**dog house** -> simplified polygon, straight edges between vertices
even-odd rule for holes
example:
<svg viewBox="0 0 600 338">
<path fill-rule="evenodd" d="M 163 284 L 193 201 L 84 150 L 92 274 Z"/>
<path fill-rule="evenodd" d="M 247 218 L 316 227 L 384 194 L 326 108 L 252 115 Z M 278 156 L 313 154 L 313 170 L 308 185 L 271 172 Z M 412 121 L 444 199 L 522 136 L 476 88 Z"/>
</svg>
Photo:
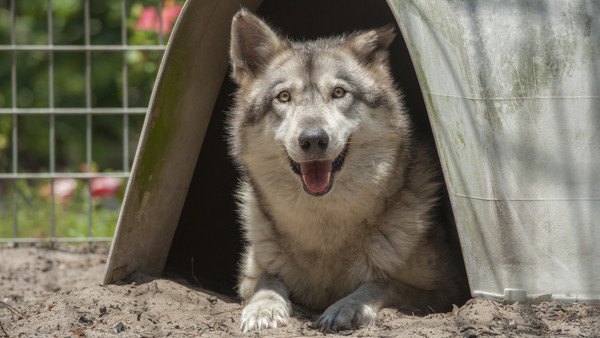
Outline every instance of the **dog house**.
<svg viewBox="0 0 600 338">
<path fill-rule="evenodd" d="M 543 295 L 566 301 L 600 301 L 600 180 L 600 22 L 600 5 L 590 1 L 533 1 L 469 2 L 412 0 L 338 1 L 249 0 L 245 1 L 189 0 L 185 5 L 168 46 L 157 79 L 107 265 L 103 283 L 111 283 L 135 271 L 155 275 L 175 273 L 219 292 L 232 293 L 241 241 L 232 193 L 238 178 L 227 156 L 223 130 L 224 111 L 228 109 L 234 87 L 227 77 L 230 21 L 241 5 L 253 10 L 293 38 L 305 39 L 396 23 L 402 33 L 391 47 L 392 67 L 420 133 L 434 133 L 462 246 L 472 294 L 496 299 L 526 301 Z"/>
</svg>

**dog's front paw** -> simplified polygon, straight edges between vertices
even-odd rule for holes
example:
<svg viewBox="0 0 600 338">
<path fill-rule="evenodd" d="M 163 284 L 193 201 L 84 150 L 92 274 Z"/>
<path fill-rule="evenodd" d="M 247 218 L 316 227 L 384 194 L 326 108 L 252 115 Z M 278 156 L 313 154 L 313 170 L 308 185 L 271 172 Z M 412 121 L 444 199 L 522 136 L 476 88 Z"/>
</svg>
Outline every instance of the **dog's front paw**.
<svg viewBox="0 0 600 338">
<path fill-rule="evenodd" d="M 289 306 L 286 302 L 278 299 L 268 298 L 259 298 L 252 301 L 246 305 L 242 311 L 241 318 L 241 328 L 243 332 L 258 331 L 262 329 L 275 328 L 279 326 L 285 326 L 290 314 Z"/>
<path fill-rule="evenodd" d="M 328 307 L 317 321 L 315 326 L 323 332 L 334 332 L 353 329 L 359 326 L 366 326 L 373 323 L 377 314 L 375 310 L 370 306 L 360 302 L 348 301 L 343 299 Z"/>
</svg>

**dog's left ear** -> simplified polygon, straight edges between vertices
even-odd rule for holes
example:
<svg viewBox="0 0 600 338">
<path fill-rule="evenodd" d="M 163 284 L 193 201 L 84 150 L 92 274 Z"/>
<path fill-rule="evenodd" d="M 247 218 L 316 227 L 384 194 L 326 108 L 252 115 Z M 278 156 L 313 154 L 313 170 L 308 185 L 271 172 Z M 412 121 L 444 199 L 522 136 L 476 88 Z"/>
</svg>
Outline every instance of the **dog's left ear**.
<svg viewBox="0 0 600 338">
<path fill-rule="evenodd" d="M 350 48 L 355 54 L 360 61 L 366 64 L 371 63 L 377 56 L 382 55 L 387 56 L 387 50 L 388 48 L 395 38 L 396 34 L 394 25 L 390 24 L 382 27 L 357 34 L 349 37 L 347 43 Z"/>
</svg>

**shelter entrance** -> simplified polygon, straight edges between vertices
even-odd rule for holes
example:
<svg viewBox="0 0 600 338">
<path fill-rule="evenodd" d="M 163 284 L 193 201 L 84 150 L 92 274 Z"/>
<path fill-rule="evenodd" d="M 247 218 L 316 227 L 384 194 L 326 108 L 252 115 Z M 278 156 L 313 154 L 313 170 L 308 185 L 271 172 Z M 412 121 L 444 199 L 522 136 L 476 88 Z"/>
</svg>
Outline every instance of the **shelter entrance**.
<svg viewBox="0 0 600 338">
<path fill-rule="evenodd" d="M 182 276 L 193 283 L 199 282 L 203 287 L 227 294 L 234 294 L 238 262 L 243 246 L 241 229 L 238 225 L 234 191 L 239 178 L 227 152 L 224 127 L 226 112 L 232 105 L 231 98 L 236 86 L 229 80 L 229 71 L 220 90 L 193 175 L 165 266 L 165 273 Z M 257 14 L 279 29 L 281 33 L 294 40 L 305 40 L 336 35 L 352 31 L 379 27 L 390 23 L 395 24 L 395 19 L 386 1 L 339 0 L 331 1 L 306 0 L 296 1 L 266 0 L 257 10 Z M 405 95 L 406 106 L 414 120 L 418 132 L 432 139 L 424 102 L 409 54 L 398 27 L 397 37 L 390 49 L 390 58 L 393 72 L 397 83 Z"/>
</svg>

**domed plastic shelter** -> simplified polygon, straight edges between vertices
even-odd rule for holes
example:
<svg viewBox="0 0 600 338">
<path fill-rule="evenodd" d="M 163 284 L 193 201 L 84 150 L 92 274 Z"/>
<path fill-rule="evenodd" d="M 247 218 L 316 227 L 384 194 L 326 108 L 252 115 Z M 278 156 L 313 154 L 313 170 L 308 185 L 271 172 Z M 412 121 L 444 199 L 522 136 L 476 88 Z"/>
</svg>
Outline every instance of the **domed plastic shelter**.
<svg viewBox="0 0 600 338">
<path fill-rule="evenodd" d="M 567 301 L 600 301 L 600 177 L 600 20 L 600 5 L 592 1 L 510 1 L 494 2 L 406 0 L 265 0 L 188 0 L 174 29 L 158 75 L 103 280 L 108 284 L 135 272 L 157 275 L 174 273 L 198 282 L 204 287 L 230 294 L 235 282 L 237 260 L 242 245 L 233 196 L 237 175 L 227 155 L 223 122 L 235 88 L 228 77 L 228 52 L 231 17 L 242 6 L 251 9 L 293 39 L 309 39 L 398 22 L 400 34 L 390 49 L 393 72 L 420 132 L 435 137 L 459 234 L 472 294 L 497 299 L 525 301 L 544 296 Z"/>
</svg>

